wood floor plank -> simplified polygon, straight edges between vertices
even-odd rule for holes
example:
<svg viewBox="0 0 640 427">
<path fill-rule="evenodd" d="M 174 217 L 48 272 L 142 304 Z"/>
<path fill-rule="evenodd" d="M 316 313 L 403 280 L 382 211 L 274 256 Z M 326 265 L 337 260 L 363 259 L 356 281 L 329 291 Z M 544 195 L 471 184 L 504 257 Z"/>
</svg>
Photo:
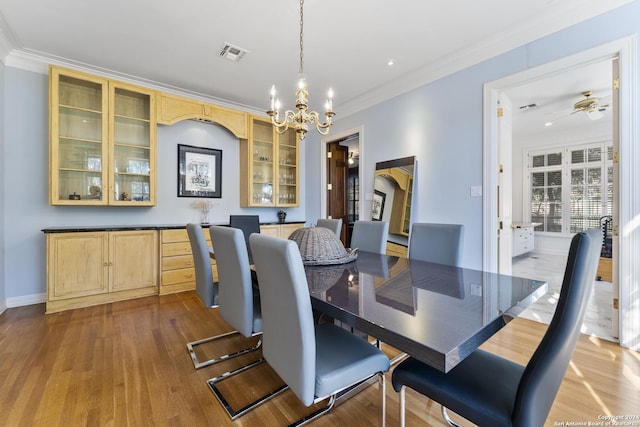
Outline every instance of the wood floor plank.
<svg viewBox="0 0 640 427">
<path fill-rule="evenodd" d="M 194 292 L 149 297 L 45 315 L 44 304 L 8 309 L 0 317 L 0 425 L 17 426 L 89 425 L 94 426 L 276 426 L 285 425 L 311 412 L 288 390 L 257 409 L 232 422 L 207 386 L 206 380 L 238 366 L 255 355 L 249 355 L 195 371 L 186 348 L 186 342 L 229 331 L 230 327 L 218 315 L 216 310 L 203 308 Z M 617 344 L 581 335 L 572 360 L 546 424 L 571 421 L 598 421 L 598 416 L 640 415 L 640 358 L 638 353 L 620 348 Z M 524 319 L 515 319 L 482 347 L 524 365 L 528 360 L 546 329 L 546 325 Z M 327 415 L 314 422 L 314 426 L 344 426 L 366 427 L 379 425 L 381 407 L 378 384 L 374 384 L 335 408 Z M 407 394 L 407 425 L 444 426 L 439 405 L 410 390 Z M 235 379 L 229 390 L 242 400 L 257 394 L 279 381 L 268 365 Z M 398 425 L 398 399 L 387 373 L 387 425 Z M 235 339 L 216 346 L 215 350 L 227 350 L 242 344 L 242 339 Z M 469 423 L 452 414 L 465 427 Z"/>
</svg>

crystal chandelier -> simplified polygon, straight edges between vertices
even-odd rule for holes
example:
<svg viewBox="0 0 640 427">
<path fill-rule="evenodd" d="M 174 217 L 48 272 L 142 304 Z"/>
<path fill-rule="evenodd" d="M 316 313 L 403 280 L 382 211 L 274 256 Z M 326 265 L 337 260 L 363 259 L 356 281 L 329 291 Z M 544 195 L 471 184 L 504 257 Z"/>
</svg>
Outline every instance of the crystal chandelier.
<svg viewBox="0 0 640 427">
<path fill-rule="evenodd" d="M 335 114 L 332 109 L 333 107 L 333 91 L 329 88 L 328 98 L 325 104 L 325 119 L 324 123 L 320 123 L 320 115 L 315 111 L 308 111 L 308 92 L 306 88 L 306 84 L 303 66 L 303 10 L 304 0 L 300 0 L 300 44 L 299 75 L 298 86 L 296 92 L 296 111 L 288 110 L 284 113 L 284 117 L 280 119 L 279 108 L 280 110 L 280 100 L 275 98 L 276 94 L 275 86 L 272 86 L 270 96 L 270 110 L 266 113 L 271 117 L 271 121 L 280 135 L 290 128 L 295 129 L 300 137 L 300 141 L 304 139 L 305 135 L 309 128 L 309 123 L 313 124 L 321 135 L 328 134 L 332 118 Z"/>
</svg>

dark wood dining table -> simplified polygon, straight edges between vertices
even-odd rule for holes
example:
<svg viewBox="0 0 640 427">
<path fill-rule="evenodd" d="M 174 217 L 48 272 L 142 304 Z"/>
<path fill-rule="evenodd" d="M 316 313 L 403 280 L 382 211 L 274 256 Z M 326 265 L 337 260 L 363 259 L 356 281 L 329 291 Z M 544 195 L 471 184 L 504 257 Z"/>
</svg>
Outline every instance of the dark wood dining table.
<svg viewBox="0 0 640 427">
<path fill-rule="evenodd" d="M 360 251 L 355 261 L 339 265 L 305 266 L 306 274 L 313 308 L 385 343 L 443 372 L 448 372 L 483 343 L 547 291 L 547 283 L 543 281 L 396 257 Z"/>
</svg>

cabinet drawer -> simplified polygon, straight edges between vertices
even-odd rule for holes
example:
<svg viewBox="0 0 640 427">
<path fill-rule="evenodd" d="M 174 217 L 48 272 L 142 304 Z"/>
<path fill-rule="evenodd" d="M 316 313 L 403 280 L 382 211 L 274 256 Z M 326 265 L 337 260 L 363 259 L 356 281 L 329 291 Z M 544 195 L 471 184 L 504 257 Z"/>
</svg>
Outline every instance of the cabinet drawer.
<svg viewBox="0 0 640 427">
<path fill-rule="evenodd" d="M 162 243 L 183 242 L 188 242 L 188 235 L 186 229 L 173 229 L 171 230 L 162 230 Z"/>
<path fill-rule="evenodd" d="M 162 271 L 173 270 L 187 268 L 193 268 L 194 266 L 193 257 L 190 255 L 180 255 L 182 256 L 163 257 L 162 262 Z"/>
<path fill-rule="evenodd" d="M 162 273 L 162 285 L 169 285 L 178 283 L 191 282 L 195 282 L 195 268 L 185 268 L 183 269 L 164 271 Z"/>
<path fill-rule="evenodd" d="M 170 243 L 185 242 L 189 242 L 188 234 L 186 229 L 177 229 L 173 230 L 162 230 L 162 244 Z M 210 236 L 208 228 L 203 228 L 203 234 L 207 242 L 210 242 Z"/>
<path fill-rule="evenodd" d="M 400 257 L 407 258 L 408 247 L 391 242 L 387 242 L 386 249 L 386 254 L 389 255 Z"/>
<path fill-rule="evenodd" d="M 192 252 L 190 243 L 188 242 L 172 243 L 167 243 L 162 245 L 162 257 L 170 257 L 182 255 L 187 255 L 191 256 Z"/>
</svg>

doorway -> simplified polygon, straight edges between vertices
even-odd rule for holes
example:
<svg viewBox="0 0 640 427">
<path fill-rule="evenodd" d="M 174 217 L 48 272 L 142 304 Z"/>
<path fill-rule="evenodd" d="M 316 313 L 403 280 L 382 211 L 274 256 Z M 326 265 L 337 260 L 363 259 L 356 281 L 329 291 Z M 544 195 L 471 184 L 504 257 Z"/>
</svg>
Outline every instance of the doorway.
<svg viewBox="0 0 640 427">
<path fill-rule="evenodd" d="M 362 173 L 360 166 L 362 155 L 362 128 L 357 128 L 326 137 L 321 140 L 321 183 L 323 190 L 321 194 L 321 215 L 325 217 L 343 218 L 343 231 L 341 238 L 346 247 L 349 247 L 354 222 L 362 217 L 362 204 L 360 198 L 361 193 Z M 337 156 L 337 160 L 332 157 Z M 340 175 L 340 179 L 335 178 Z"/>
<path fill-rule="evenodd" d="M 483 268 L 498 272 L 498 261 L 499 245 L 495 232 L 498 228 L 498 207 L 499 201 L 497 192 L 488 190 L 497 188 L 499 164 L 498 158 L 498 131 L 497 107 L 500 94 L 516 87 L 572 70 L 576 70 L 592 63 L 618 58 L 620 65 L 620 90 L 615 96 L 620 96 L 619 124 L 613 126 L 614 130 L 620 130 L 620 136 L 612 138 L 620 143 L 616 153 L 632 153 L 631 143 L 634 139 L 632 134 L 636 120 L 633 111 L 636 105 L 632 102 L 635 77 L 632 45 L 634 41 L 629 37 L 511 76 L 486 84 L 484 104 L 485 139 L 483 164 L 486 171 L 496 171 L 483 174 L 483 184 L 486 189 L 483 201 Z M 640 345 L 639 326 L 635 321 L 623 323 L 625 319 L 632 319 L 639 315 L 639 310 L 636 305 L 638 292 L 637 273 L 629 264 L 634 248 L 639 244 L 637 232 L 626 233 L 624 242 L 616 242 L 618 236 L 614 236 L 614 253 L 617 246 L 620 250 L 614 266 L 613 283 L 614 307 L 619 306 L 620 314 L 614 309 L 613 317 L 614 336 L 619 336 L 621 345 L 633 348 Z M 620 203 L 619 215 L 614 219 L 615 224 L 632 224 L 631 207 L 638 196 L 633 194 L 629 184 L 632 180 L 634 167 L 637 167 L 638 159 L 630 155 L 625 158 L 621 155 L 618 167 L 620 178 L 618 192 Z M 619 318 L 620 334 L 614 333 Z M 617 277 L 624 277 L 628 280 L 619 282 Z M 513 105 L 514 110 L 520 106 Z"/>
</svg>

